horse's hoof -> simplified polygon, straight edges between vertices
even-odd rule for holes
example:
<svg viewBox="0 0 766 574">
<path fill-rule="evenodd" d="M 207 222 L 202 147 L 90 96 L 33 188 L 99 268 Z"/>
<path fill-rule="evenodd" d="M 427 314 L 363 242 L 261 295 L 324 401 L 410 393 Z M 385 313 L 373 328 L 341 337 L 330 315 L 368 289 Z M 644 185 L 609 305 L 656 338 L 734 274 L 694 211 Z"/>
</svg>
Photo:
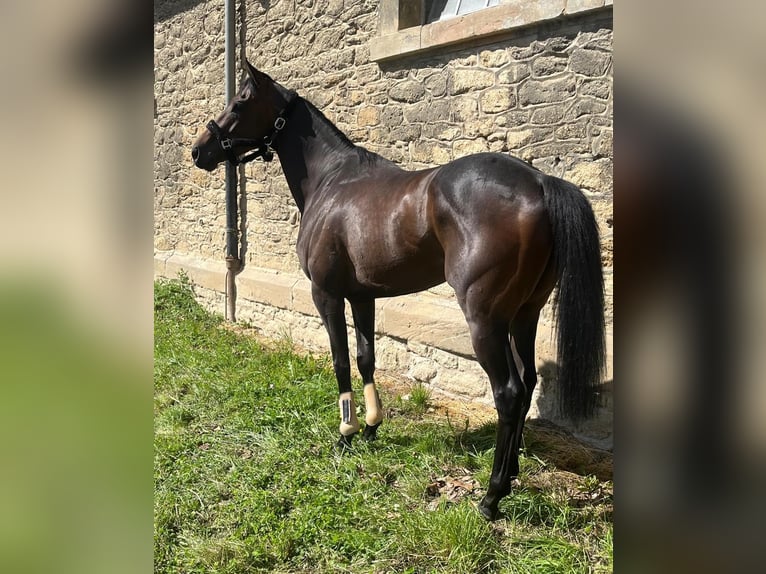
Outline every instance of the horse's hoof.
<svg viewBox="0 0 766 574">
<path fill-rule="evenodd" d="M 362 439 L 366 441 L 375 441 L 377 438 L 377 430 L 380 425 L 380 423 L 373 425 L 366 425 L 363 431 Z"/>
<path fill-rule="evenodd" d="M 497 520 L 500 516 L 499 510 L 496 505 L 494 508 L 484 504 L 484 500 L 478 504 L 478 509 L 482 516 L 488 521 L 493 521 Z"/>
<path fill-rule="evenodd" d="M 352 450 L 352 441 L 354 434 L 348 436 L 340 435 L 340 437 L 336 444 L 336 450 L 341 453 L 347 452 Z"/>
</svg>

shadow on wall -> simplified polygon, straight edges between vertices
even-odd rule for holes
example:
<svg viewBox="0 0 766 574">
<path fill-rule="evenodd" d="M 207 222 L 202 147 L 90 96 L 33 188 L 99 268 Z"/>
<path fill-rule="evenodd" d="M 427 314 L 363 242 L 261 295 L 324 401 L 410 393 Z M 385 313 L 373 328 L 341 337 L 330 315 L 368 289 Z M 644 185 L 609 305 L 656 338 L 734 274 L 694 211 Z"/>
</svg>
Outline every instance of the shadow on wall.
<svg viewBox="0 0 766 574">
<path fill-rule="evenodd" d="M 544 361 L 538 369 L 538 383 L 533 397 L 532 410 L 533 416 L 552 421 L 561 421 L 558 404 L 559 390 L 558 380 L 558 364 L 552 361 Z M 597 420 L 608 414 L 611 418 L 613 381 L 609 380 L 593 388 L 593 404 L 595 408 L 593 418 L 582 422 L 576 430 L 586 429 Z M 533 413 L 536 408 L 537 414 Z"/>
<path fill-rule="evenodd" d="M 155 0 L 154 4 L 154 23 L 162 22 L 180 13 L 188 10 L 199 4 L 203 3 L 206 0 Z"/>
</svg>

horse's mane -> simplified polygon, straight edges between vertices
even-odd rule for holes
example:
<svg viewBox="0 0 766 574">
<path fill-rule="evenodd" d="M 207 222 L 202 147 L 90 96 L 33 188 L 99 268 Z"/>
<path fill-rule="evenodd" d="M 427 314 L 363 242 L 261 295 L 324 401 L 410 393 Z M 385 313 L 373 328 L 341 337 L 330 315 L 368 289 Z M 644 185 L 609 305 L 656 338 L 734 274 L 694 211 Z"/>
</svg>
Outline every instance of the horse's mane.
<svg viewBox="0 0 766 574">
<path fill-rule="evenodd" d="M 376 165 L 382 163 L 390 164 L 390 161 L 375 153 L 370 151 L 363 147 L 355 144 L 334 124 L 321 111 L 309 101 L 303 98 L 310 113 L 318 120 L 315 124 L 319 129 L 324 131 L 326 136 L 330 136 L 324 138 L 325 142 L 341 152 L 352 152 L 357 154 L 361 163 L 366 163 L 372 165 Z"/>
</svg>

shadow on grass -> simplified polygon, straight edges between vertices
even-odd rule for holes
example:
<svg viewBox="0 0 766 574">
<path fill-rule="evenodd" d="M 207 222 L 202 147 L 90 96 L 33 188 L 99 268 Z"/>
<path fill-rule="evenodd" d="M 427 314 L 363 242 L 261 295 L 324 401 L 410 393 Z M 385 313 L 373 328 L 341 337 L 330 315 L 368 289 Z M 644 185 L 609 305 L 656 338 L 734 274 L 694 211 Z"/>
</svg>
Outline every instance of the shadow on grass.
<svg viewBox="0 0 766 574">
<path fill-rule="evenodd" d="M 523 437 L 522 449 L 526 456 L 534 456 L 562 471 L 571 472 L 582 476 L 593 475 L 602 481 L 612 480 L 612 453 L 593 448 L 577 438 L 565 429 L 546 419 L 531 419 L 525 422 Z M 455 435 L 455 452 L 460 453 L 480 453 L 495 448 L 497 422 L 489 422 L 475 428 L 460 430 Z"/>
</svg>

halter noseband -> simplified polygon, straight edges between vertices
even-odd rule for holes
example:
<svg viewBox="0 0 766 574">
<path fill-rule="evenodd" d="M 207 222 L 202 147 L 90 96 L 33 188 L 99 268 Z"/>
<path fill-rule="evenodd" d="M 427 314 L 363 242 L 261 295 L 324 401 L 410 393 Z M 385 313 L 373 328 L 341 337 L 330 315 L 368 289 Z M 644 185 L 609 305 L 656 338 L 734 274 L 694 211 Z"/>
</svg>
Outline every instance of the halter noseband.
<svg viewBox="0 0 766 574">
<path fill-rule="evenodd" d="M 213 135 L 226 155 L 229 162 L 233 165 L 243 164 L 261 157 L 265 163 L 273 160 L 275 150 L 274 145 L 277 137 L 286 124 L 286 118 L 292 110 L 299 98 L 298 94 L 294 94 L 284 108 L 275 119 L 271 133 L 261 139 L 243 138 L 232 138 L 224 134 L 222 128 L 213 120 L 209 121 L 206 127 Z M 233 149 L 239 146 L 254 147 L 256 149 L 239 159 Z"/>
</svg>

